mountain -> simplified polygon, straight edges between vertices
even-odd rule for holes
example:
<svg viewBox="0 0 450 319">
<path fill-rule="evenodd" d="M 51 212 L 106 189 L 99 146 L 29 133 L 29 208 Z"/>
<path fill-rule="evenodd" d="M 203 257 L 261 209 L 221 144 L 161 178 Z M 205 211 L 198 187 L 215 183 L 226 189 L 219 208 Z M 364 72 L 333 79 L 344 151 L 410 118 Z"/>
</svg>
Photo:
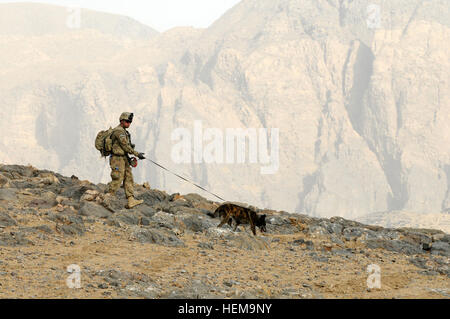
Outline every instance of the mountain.
<svg viewBox="0 0 450 319">
<path fill-rule="evenodd" d="M 0 275 L 2 279 L 0 298 L 152 298 L 176 299 L 223 298 L 255 299 L 382 298 L 448 298 L 450 271 L 448 261 L 450 254 L 450 235 L 439 230 L 401 227 L 397 229 L 368 225 L 338 217 L 328 219 L 251 207 L 259 216 L 266 214 L 266 232 L 261 233 L 258 227 L 254 236 L 247 225 L 241 225 L 234 231 L 228 224 L 218 229 L 219 219 L 210 217 L 220 203 L 211 201 L 197 194 L 172 194 L 141 184 L 135 184 L 136 198 L 143 199 L 144 203 L 130 210 L 123 208 L 127 202 L 123 189 L 118 190 L 117 197 L 105 203 L 104 198 L 105 184 L 97 184 L 31 166 L 11 165 L 0 165 Z"/>
<path fill-rule="evenodd" d="M 16 21 L 15 27 L 2 27 L 0 59 L 0 115 L 6 124 L 0 128 L 0 161 L 6 163 L 31 164 L 98 182 L 109 181 L 108 161 L 100 160 L 92 144 L 98 131 L 117 124 L 120 113 L 127 110 L 136 114 L 131 130 L 134 143 L 152 159 L 228 200 L 250 203 L 257 206 L 324 217 L 340 216 L 357 220 L 394 212 L 418 214 L 444 214 L 450 207 L 450 153 L 446 146 L 450 141 L 448 122 L 450 118 L 449 87 L 449 7 L 447 1 L 243 0 L 207 29 L 177 28 L 158 34 L 130 21 L 129 28 L 117 28 L 117 23 L 125 18 L 90 12 L 91 18 L 86 18 L 86 28 L 68 29 L 66 24 L 68 12 L 58 7 L 2 4 L 2 14 Z M 267 128 L 269 145 L 275 129 L 279 129 L 279 140 L 271 146 L 273 174 L 261 174 L 261 168 L 268 166 L 259 157 L 257 163 L 204 163 L 175 163 L 173 156 L 174 142 L 171 135 L 180 127 L 195 135 L 195 120 L 205 129 L 214 128 L 224 135 L 227 128 Z M 135 172 L 136 182 L 150 181 L 151 186 L 171 192 L 187 193 L 197 190 L 148 162 L 142 162 Z M 31 7 L 35 19 L 27 19 Z M 47 22 L 41 16 L 55 17 Z M 81 13 L 80 27 L 85 19 Z"/>
</svg>

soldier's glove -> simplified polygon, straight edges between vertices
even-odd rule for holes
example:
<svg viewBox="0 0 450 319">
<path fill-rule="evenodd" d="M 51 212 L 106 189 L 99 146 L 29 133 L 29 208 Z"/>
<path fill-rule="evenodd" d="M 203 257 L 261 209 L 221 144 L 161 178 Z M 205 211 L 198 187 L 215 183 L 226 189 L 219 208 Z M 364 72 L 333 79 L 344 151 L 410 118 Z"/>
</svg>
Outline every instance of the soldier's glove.
<svg viewBox="0 0 450 319">
<path fill-rule="evenodd" d="M 138 156 L 139 159 L 142 160 L 146 159 L 144 155 L 146 154 L 142 153 L 139 153 Z"/>
<path fill-rule="evenodd" d="M 134 150 L 135 147 L 135 144 L 131 144 L 131 146 Z"/>
</svg>

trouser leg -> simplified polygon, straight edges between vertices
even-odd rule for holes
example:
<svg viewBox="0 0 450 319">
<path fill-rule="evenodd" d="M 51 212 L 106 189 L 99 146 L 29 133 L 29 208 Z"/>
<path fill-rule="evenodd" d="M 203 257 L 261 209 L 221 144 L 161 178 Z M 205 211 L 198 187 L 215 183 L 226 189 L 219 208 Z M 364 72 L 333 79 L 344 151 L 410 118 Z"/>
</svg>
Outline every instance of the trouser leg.
<svg viewBox="0 0 450 319">
<path fill-rule="evenodd" d="M 115 194 L 124 180 L 125 176 L 125 164 L 124 159 L 127 160 L 123 157 L 113 156 L 110 159 L 111 174 L 111 178 L 112 180 L 109 185 L 108 190 L 109 193 Z"/>
<path fill-rule="evenodd" d="M 134 196 L 134 182 L 132 173 L 132 169 L 127 160 L 126 160 L 124 176 L 124 187 L 125 193 L 127 198 Z"/>
</svg>

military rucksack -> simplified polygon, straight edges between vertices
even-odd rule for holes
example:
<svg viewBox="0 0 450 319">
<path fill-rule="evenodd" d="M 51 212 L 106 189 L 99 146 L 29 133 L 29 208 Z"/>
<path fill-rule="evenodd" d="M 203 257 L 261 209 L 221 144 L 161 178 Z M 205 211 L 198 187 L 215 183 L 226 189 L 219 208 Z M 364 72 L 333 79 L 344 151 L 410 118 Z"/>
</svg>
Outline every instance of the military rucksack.
<svg viewBox="0 0 450 319">
<path fill-rule="evenodd" d="M 113 132 L 113 128 L 110 127 L 108 130 L 100 131 L 97 135 L 95 141 L 95 148 L 100 151 L 101 155 L 104 157 L 111 155 L 112 149 L 112 141 L 111 136 Z"/>
</svg>

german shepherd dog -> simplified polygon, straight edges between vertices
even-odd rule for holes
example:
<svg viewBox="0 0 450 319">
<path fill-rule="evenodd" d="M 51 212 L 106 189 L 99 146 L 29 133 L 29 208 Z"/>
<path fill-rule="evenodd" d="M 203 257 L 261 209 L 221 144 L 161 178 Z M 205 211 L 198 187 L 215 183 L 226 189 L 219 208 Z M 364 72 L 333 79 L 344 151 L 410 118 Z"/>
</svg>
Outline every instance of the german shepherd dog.
<svg viewBox="0 0 450 319">
<path fill-rule="evenodd" d="M 214 213 L 207 214 L 212 217 L 221 217 L 222 220 L 218 227 L 222 227 L 227 222 L 231 228 L 233 219 L 235 222 L 234 232 L 237 228 L 240 224 L 250 224 L 251 230 L 256 237 L 256 225 L 260 230 L 262 232 L 266 232 L 266 215 L 258 216 L 254 210 L 233 204 L 225 203 L 220 206 L 216 209 Z"/>
</svg>

